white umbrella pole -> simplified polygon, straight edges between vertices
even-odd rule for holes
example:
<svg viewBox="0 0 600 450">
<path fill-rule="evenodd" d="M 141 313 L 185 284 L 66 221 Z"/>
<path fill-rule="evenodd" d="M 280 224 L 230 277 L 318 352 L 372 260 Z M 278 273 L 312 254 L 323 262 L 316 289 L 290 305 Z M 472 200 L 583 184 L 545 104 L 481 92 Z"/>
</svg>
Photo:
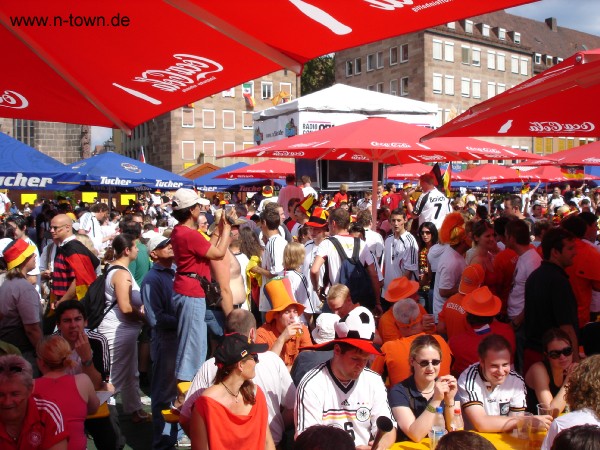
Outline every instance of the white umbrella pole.
<svg viewBox="0 0 600 450">
<path fill-rule="evenodd" d="M 371 228 L 376 231 L 377 223 L 377 200 L 378 192 L 377 194 L 378 182 L 378 173 L 379 161 L 375 159 L 372 164 L 372 198 L 371 196 L 372 202 L 372 223 Z"/>
<path fill-rule="evenodd" d="M 491 216 L 491 183 L 492 182 L 488 181 L 488 212 Z"/>
</svg>

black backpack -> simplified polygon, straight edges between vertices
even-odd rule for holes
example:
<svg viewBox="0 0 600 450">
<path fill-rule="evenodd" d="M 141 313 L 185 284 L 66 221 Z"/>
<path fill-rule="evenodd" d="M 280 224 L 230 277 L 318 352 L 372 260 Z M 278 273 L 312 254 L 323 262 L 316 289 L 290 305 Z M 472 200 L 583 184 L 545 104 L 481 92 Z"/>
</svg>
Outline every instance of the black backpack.
<svg viewBox="0 0 600 450">
<path fill-rule="evenodd" d="M 339 241 L 334 237 L 329 237 L 339 255 L 341 263 L 340 272 L 339 283 L 345 285 L 349 288 L 353 303 L 359 303 L 369 309 L 375 308 L 375 298 L 370 277 L 367 271 L 359 259 L 361 241 L 359 237 L 354 238 L 353 254 L 352 258 L 348 258 Z"/>
<path fill-rule="evenodd" d="M 86 328 L 93 330 L 98 327 L 108 312 L 115 306 L 117 302 L 116 299 L 107 309 L 105 306 L 106 301 L 105 292 L 105 285 L 108 274 L 111 270 L 118 269 L 128 270 L 124 267 L 119 265 L 112 265 L 105 270 L 90 285 L 87 292 L 81 300 L 81 303 L 85 311 L 88 323 Z"/>
</svg>

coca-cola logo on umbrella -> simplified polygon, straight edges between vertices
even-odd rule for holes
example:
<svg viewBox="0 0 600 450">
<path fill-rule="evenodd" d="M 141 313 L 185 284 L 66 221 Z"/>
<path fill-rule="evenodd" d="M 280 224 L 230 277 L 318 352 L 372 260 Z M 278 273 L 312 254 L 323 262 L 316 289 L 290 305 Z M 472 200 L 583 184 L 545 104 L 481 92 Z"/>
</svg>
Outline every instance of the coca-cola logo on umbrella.
<svg viewBox="0 0 600 450">
<path fill-rule="evenodd" d="M 592 122 L 584 122 L 580 124 L 572 123 L 564 123 L 548 121 L 543 122 L 530 122 L 529 130 L 532 132 L 544 133 L 549 132 L 561 132 L 565 133 L 586 132 L 592 132 L 595 128 L 595 124 Z"/>
<path fill-rule="evenodd" d="M 14 109 L 23 109 L 28 107 L 29 103 L 25 97 L 19 93 L 15 91 L 9 90 L 5 90 L 0 97 L 0 107 L 4 107 Z"/>
</svg>

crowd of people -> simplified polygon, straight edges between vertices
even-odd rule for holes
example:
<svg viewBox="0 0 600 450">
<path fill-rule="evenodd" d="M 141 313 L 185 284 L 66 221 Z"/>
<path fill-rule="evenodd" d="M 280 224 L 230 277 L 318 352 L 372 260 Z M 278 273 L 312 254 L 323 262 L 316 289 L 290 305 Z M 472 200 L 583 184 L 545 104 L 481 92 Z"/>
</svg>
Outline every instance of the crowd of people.
<svg viewBox="0 0 600 450">
<path fill-rule="evenodd" d="M 525 184 L 521 192 L 488 203 L 468 191 L 451 199 L 438 189 L 433 174 L 424 174 L 417 187 L 384 185 L 377 192 L 351 193 L 345 184 L 334 195 L 319 195 L 305 175 L 299 184 L 291 174 L 277 196 L 270 185 L 244 202 L 234 195 L 209 199 L 190 189 L 140 195 L 139 201 L 120 213 L 99 202 L 74 208 L 67 200 L 41 201 L 21 212 L 8 202 L 0 232 L 0 400 L 0 447 L 84 450 L 89 435 L 98 449 L 120 449 L 125 445 L 112 395 L 119 393 L 123 411 L 134 424 L 152 422 L 152 449 L 191 448 L 318 449 L 335 437 L 335 448 L 386 449 L 399 440 L 420 441 L 429 435 L 440 410 L 450 434 L 439 441 L 438 448 L 486 448 L 481 436 L 455 429 L 454 416 L 463 414 L 465 429 L 481 432 L 511 432 L 528 419 L 549 430 L 541 448 L 560 449 L 598 438 L 600 387 L 598 340 L 600 309 L 600 248 L 597 244 L 600 190 L 588 197 L 588 189 L 555 188 L 550 197 Z M 99 275 L 103 281 L 103 302 L 97 328 L 88 328 L 89 310 L 82 301 Z M 139 380 L 150 379 L 151 413 L 145 412 Z M 177 417 L 177 422 L 165 421 L 164 413 Z M 375 201 L 378 213 L 374 219 L 370 212 Z"/>
</svg>

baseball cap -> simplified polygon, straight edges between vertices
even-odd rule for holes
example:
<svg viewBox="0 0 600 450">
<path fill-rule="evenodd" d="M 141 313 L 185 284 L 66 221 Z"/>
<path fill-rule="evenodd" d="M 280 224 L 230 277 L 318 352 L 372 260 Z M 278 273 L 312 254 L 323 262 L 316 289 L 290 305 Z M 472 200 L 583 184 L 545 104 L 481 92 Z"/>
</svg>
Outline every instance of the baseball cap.
<svg viewBox="0 0 600 450">
<path fill-rule="evenodd" d="M 164 248 L 166 246 L 170 243 L 170 238 L 165 237 L 161 234 L 157 234 L 152 236 L 149 240 L 147 244 L 148 253 L 150 253 L 155 250 L 158 249 Z"/>
<path fill-rule="evenodd" d="M 195 205 L 196 204 L 200 204 L 200 198 L 194 190 L 185 188 L 180 188 L 174 193 L 172 200 L 172 206 L 173 210 L 181 210 Z"/>
<path fill-rule="evenodd" d="M 480 287 L 484 280 L 485 275 L 485 271 L 480 264 L 473 264 L 466 267 L 462 273 L 461 280 L 459 286 L 459 293 L 463 294 L 467 294 Z"/>
<path fill-rule="evenodd" d="M 198 203 L 203 206 L 209 206 L 210 204 L 210 200 L 206 198 L 202 197 L 201 196 Z"/>
<path fill-rule="evenodd" d="M 268 344 L 257 344 L 251 343 L 248 337 L 238 333 L 231 333 L 224 336 L 221 342 L 217 347 L 214 354 L 215 360 L 215 364 L 219 367 L 227 367 L 237 363 L 249 355 L 265 352 L 268 350 Z"/>
</svg>

